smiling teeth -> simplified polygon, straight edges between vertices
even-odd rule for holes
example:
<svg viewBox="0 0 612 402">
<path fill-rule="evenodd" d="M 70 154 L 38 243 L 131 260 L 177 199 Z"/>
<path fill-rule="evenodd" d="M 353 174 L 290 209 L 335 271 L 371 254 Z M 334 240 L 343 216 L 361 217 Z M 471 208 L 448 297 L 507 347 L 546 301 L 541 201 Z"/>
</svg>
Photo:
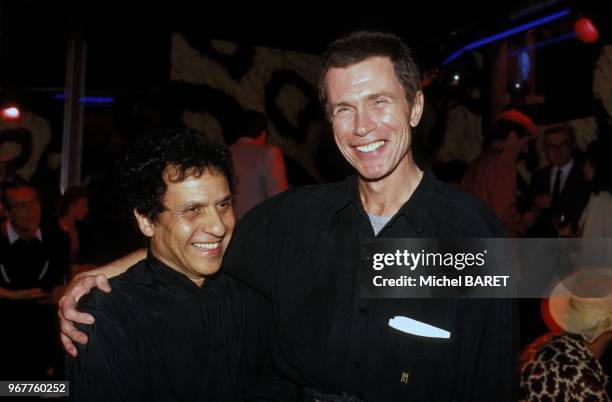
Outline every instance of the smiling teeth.
<svg viewBox="0 0 612 402">
<path fill-rule="evenodd" d="M 365 152 L 363 153 L 371 152 L 377 149 L 383 145 L 384 143 L 383 139 L 380 141 L 374 142 L 367 145 L 362 146 L 358 146 L 356 147 L 359 152 Z"/>
<path fill-rule="evenodd" d="M 205 250 L 213 250 L 219 247 L 220 243 L 221 242 L 217 242 L 213 243 L 193 243 L 193 247 L 194 246 L 197 248 Z"/>
</svg>

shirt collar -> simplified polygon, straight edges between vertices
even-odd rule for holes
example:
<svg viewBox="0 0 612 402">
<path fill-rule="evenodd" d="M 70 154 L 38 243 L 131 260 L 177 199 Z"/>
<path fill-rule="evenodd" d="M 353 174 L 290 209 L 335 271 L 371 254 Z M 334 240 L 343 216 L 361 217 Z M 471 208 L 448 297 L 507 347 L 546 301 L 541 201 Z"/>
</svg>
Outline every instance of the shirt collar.
<svg viewBox="0 0 612 402">
<path fill-rule="evenodd" d="M 157 279 L 171 289 L 180 293 L 186 292 L 190 294 L 195 294 L 202 291 L 203 289 L 208 287 L 208 283 L 215 278 L 206 278 L 203 285 L 199 287 L 185 275 L 175 270 L 155 257 L 149 248 L 147 253 L 146 262 L 148 266 L 154 273 Z"/>
<path fill-rule="evenodd" d="M 417 164 L 423 171 L 423 177 L 411 196 L 403 205 L 395 215 L 402 215 L 406 217 L 417 231 L 421 232 L 427 219 L 427 215 L 429 210 L 430 200 L 433 191 L 436 179 L 430 169 L 423 163 L 417 160 Z M 351 175 L 342 182 L 336 184 L 332 190 L 336 195 L 334 205 L 334 212 L 338 212 L 350 204 L 358 205 L 361 210 L 362 208 L 361 199 L 358 192 L 357 179 L 357 175 Z"/>
<path fill-rule="evenodd" d="M 567 177 L 572 168 L 574 163 L 574 159 L 572 159 L 564 165 L 560 167 L 556 167 L 555 165 L 551 171 L 551 175 L 556 175 L 557 170 L 561 170 L 562 174 L 563 177 Z"/>
<path fill-rule="evenodd" d="M 9 241 L 11 245 L 15 243 L 16 241 L 20 239 L 19 235 L 11 224 L 10 221 L 7 221 L 7 234 Z M 35 236 L 38 240 L 42 242 L 43 241 L 41 229 L 39 228 L 38 227 L 35 233 Z"/>
</svg>

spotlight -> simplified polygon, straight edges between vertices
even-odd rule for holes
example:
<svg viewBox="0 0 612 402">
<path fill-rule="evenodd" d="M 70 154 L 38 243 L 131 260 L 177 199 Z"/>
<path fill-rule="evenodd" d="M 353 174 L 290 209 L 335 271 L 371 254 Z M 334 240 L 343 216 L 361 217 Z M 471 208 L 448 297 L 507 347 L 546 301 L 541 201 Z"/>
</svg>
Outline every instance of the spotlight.
<svg viewBox="0 0 612 402">
<path fill-rule="evenodd" d="M 17 106 L 13 105 L 12 105 L 4 107 L 0 111 L 1 118 L 8 121 L 13 121 L 18 120 L 21 116 L 21 112 L 20 110 Z"/>
<path fill-rule="evenodd" d="M 528 87 L 528 82 L 517 79 L 512 81 L 508 82 L 507 88 L 508 92 L 509 92 L 514 95 L 522 96 L 526 94 L 529 88 Z"/>
<path fill-rule="evenodd" d="M 457 86 L 459 83 L 461 79 L 461 77 L 460 73 L 456 72 L 451 75 L 450 86 Z"/>
</svg>

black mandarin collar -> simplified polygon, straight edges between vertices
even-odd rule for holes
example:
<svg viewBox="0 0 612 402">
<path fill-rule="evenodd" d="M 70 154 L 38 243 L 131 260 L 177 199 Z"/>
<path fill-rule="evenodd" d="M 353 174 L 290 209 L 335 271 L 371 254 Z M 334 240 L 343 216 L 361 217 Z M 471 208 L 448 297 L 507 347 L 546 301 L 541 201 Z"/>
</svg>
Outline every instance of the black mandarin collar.
<svg viewBox="0 0 612 402">
<path fill-rule="evenodd" d="M 420 182 L 408 200 L 402 206 L 396 215 L 403 215 L 411 224 L 418 233 L 423 230 L 432 202 L 432 196 L 436 180 L 437 180 L 431 171 L 424 163 L 417 161 L 417 165 L 423 170 L 423 176 Z M 350 204 L 355 204 L 359 210 L 363 210 L 361 199 L 359 194 L 356 175 L 351 175 L 334 187 L 332 191 L 335 195 L 334 211 L 338 212 Z"/>
<path fill-rule="evenodd" d="M 201 287 L 197 286 L 194 282 L 185 275 L 177 271 L 161 261 L 153 255 L 150 248 L 147 253 L 146 262 L 148 268 L 153 272 L 155 277 L 169 289 L 179 294 L 188 294 L 193 295 L 202 294 L 212 288 L 211 284 L 219 274 L 205 278 L 203 285 Z"/>
</svg>

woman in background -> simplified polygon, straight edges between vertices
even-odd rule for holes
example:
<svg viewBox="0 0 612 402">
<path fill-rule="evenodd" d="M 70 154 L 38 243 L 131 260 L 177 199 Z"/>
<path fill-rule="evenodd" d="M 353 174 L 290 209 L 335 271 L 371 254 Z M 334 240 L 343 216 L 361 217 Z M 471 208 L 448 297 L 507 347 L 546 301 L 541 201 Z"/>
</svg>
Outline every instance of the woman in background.
<svg viewBox="0 0 612 402">
<path fill-rule="evenodd" d="M 59 211 L 58 225 L 61 230 L 67 233 L 70 239 L 70 260 L 73 265 L 79 262 L 78 260 L 81 240 L 77 226 L 77 222 L 83 221 L 89 212 L 88 203 L 88 194 L 85 188 L 81 187 L 69 187 L 60 200 Z"/>
<path fill-rule="evenodd" d="M 600 363 L 602 356 L 612 342 L 612 268 L 589 268 L 578 272 L 560 282 L 553 290 L 548 303 L 548 308 L 551 316 L 560 331 L 554 331 L 539 338 L 525 348 L 521 355 L 520 385 L 521 391 L 520 402 L 545 401 L 555 402 L 564 401 L 584 401 L 611 402 L 606 388 L 609 380 Z"/>
</svg>

